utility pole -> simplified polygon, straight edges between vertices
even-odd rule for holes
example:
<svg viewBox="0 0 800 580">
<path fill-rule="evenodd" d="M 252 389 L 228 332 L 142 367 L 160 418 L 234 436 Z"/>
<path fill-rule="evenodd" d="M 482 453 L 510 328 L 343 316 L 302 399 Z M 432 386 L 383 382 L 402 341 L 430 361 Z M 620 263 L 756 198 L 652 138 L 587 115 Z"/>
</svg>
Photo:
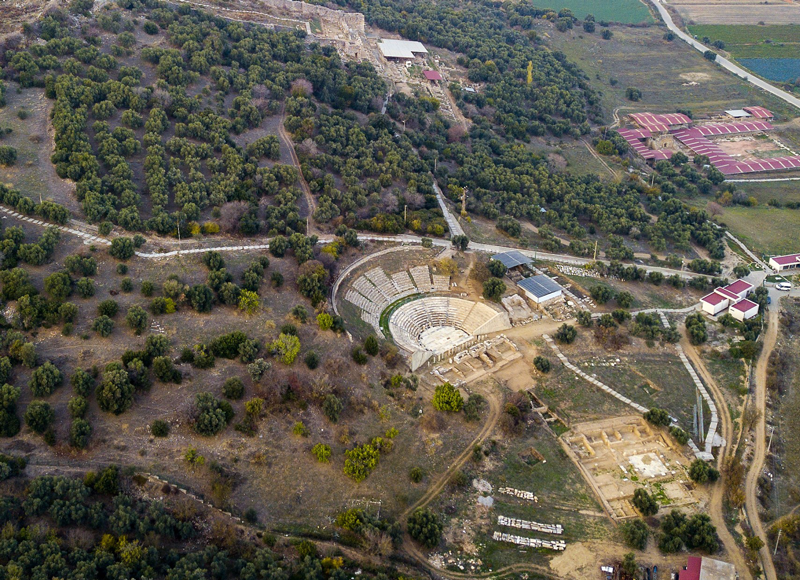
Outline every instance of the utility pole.
<svg viewBox="0 0 800 580">
<path fill-rule="evenodd" d="M 404 207 L 404 223 L 407 223 L 407 204 L 405 204 Z"/>
<path fill-rule="evenodd" d="M 463 190 L 461 197 L 462 206 L 461 209 L 461 214 L 462 218 L 467 216 L 466 207 L 466 198 L 468 189 L 465 187 Z"/>
<path fill-rule="evenodd" d="M 598 242 L 596 239 L 595 245 L 593 261 L 596 262 L 597 258 Z"/>
<path fill-rule="evenodd" d="M 781 537 L 782 529 L 779 528 L 778 534 L 776 540 L 775 547 L 773 553 L 773 557 L 776 554 L 779 543 L 780 537 Z"/>
<path fill-rule="evenodd" d="M 770 429 L 770 438 L 768 443 L 768 447 L 766 453 L 769 453 L 771 446 L 771 442 L 773 437 L 774 431 L 775 430 L 774 426 L 771 426 Z"/>
</svg>

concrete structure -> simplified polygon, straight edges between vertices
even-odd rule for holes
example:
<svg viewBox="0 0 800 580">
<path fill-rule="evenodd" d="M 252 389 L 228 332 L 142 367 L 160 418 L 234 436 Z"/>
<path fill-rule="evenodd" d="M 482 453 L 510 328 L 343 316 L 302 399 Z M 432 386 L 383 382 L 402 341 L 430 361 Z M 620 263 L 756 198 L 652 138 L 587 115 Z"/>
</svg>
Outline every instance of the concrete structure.
<svg viewBox="0 0 800 580">
<path fill-rule="evenodd" d="M 415 41 L 388 39 L 380 39 L 378 43 L 378 47 L 384 57 L 388 59 L 394 59 L 413 60 L 417 54 L 427 54 L 428 52 L 422 43 Z"/>
<path fill-rule="evenodd" d="M 539 275 L 527 278 L 518 282 L 518 286 L 523 290 L 528 298 L 539 304 L 550 301 L 563 295 L 563 288 L 555 281 L 545 275 Z"/>
<path fill-rule="evenodd" d="M 796 269 L 800 268 L 800 254 L 792 254 L 788 255 L 776 256 L 770 258 L 769 265 L 775 272 L 791 269 Z"/>
<path fill-rule="evenodd" d="M 741 321 L 753 318 L 758 314 L 759 306 L 758 304 L 746 299 L 744 299 L 730 306 L 729 313 L 737 320 Z"/>
<path fill-rule="evenodd" d="M 705 557 L 698 557 L 690 556 L 687 561 L 687 566 L 679 574 L 679 580 L 735 580 L 738 578 L 734 565 L 729 563 Z"/>
</svg>

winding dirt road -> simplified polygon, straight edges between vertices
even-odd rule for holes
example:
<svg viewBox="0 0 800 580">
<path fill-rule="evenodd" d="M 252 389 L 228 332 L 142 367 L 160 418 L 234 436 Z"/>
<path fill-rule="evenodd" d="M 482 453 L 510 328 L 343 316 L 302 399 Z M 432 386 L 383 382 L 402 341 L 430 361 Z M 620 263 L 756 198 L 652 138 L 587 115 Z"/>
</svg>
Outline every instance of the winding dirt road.
<svg viewBox="0 0 800 580">
<path fill-rule="evenodd" d="M 745 504 L 748 521 L 754 534 L 766 542 L 767 537 L 761 519 L 758 508 L 757 485 L 758 479 L 762 471 L 766 456 L 767 438 L 765 421 L 767 369 L 769 357 L 776 345 L 778 330 L 778 316 L 779 308 L 775 300 L 771 308 L 768 312 L 767 328 L 761 353 L 758 360 L 755 373 L 756 387 L 753 403 L 760 412 L 760 416 L 755 426 L 755 446 L 753 458 L 745 481 Z M 778 580 L 771 554 L 766 544 L 759 552 L 761 563 L 766 580 Z"/>
<path fill-rule="evenodd" d="M 458 456 L 444 473 L 440 475 L 438 480 L 431 485 L 423 496 L 416 502 L 405 510 L 398 518 L 404 522 L 414 510 L 425 507 L 436 497 L 452 478 L 453 474 L 463 466 L 470 458 L 474 447 L 482 444 L 495 428 L 501 415 L 501 406 L 499 393 L 494 392 L 484 393 L 489 406 L 489 412 L 486 421 L 478 434 L 462 453 Z"/>
<path fill-rule="evenodd" d="M 698 351 L 687 338 L 684 329 L 681 345 L 688 358 L 706 385 L 717 407 L 720 420 L 720 434 L 726 442 L 722 452 L 717 456 L 717 467 L 721 472 L 725 461 L 733 455 L 733 445 L 734 429 L 730 414 L 721 389 L 707 368 Z M 752 578 L 741 550 L 733 536 L 728 529 L 724 520 L 723 501 L 724 489 L 723 480 L 711 486 L 708 508 L 708 514 L 717 530 L 718 535 L 727 553 L 740 573 L 740 577 L 746 579 Z"/>
</svg>

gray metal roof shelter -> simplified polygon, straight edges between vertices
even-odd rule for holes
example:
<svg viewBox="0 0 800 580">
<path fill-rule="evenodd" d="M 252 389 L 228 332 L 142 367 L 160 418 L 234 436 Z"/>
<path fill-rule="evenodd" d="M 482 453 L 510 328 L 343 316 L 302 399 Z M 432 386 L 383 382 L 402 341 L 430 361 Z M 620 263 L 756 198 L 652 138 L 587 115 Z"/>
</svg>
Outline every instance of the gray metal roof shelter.
<svg viewBox="0 0 800 580">
<path fill-rule="evenodd" d="M 522 265 L 531 264 L 535 261 L 527 256 L 516 250 L 505 252 L 493 255 L 492 259 L 499 261 L 505 265 L 509 269 Z"/>
<path fill-rule="evenodd" d="M 561 295 L 563 288 L 556 282 L 544 274 L 522 279 L 517 285 L 524 290 L 537 302 L 544 301 L 554 298 Z"/>
</svg>

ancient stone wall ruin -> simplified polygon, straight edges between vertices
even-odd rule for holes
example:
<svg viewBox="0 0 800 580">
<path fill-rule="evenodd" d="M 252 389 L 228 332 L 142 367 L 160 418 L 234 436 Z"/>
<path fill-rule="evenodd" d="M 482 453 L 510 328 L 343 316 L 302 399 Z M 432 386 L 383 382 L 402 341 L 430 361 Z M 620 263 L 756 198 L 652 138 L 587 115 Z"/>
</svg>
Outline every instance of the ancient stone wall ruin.
<svg viewBox="0 0 800 580">
<path fill-rule="evenodd" d="M 357 32 L 365 33 L 365 24 L 364 15 L 359 13 L 334 10 L 321 6 L 293 0 L 262 0 L 262 3 L 265 8 L 271 8 L 279 11 L 292 17 L 306 19 L 312 19 L 316 18 L 321 20 L 339 22 L 346 25 L 351 29 Z"/>
</svg>

